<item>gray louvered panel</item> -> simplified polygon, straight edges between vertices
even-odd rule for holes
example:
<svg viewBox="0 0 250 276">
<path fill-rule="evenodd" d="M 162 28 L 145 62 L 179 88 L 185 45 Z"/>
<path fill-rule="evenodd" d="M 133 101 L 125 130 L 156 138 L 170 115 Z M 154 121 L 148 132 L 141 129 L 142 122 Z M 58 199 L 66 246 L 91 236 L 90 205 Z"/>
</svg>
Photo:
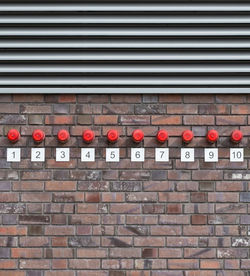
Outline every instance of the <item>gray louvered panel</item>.
<svg viewBox="0 0 250 276">
<path fill-rule="evenodd" d="M 65 86 L 78 87 L 97 86 L 101 87 L 116 86 L 148 86 L 152 87 L 187 86 L 250 86 L 250 1 L 193 1 L 185 0 L 181 1 L 123 0 L 110 1 L 102 0 L 97 1 L 69 0 L 62 1 L 56 0 L 35 1 L 9 0 L 0 3 L 0 86 L 34 86 L 39 87 L 52 86 Z"/>
</svg>

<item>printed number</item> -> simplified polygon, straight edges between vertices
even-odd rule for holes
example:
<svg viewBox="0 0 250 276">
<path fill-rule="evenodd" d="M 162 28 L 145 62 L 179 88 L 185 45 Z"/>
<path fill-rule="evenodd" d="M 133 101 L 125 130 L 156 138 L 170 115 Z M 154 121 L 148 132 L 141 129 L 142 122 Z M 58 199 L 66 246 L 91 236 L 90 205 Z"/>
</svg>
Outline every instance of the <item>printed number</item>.
<svg viewBox="0 0 250 276">
<path fill-rule="evenodd" d="M 81 151 L 81 162 L 94 162 L 95 160 L 95 149 L 93 148 L 82 148 Z"/>
<path fill-rule="evenodd" d="M 204 149 L 204 161 L 207 162 L 218 162 L 218 149 L 216 148 L 210 149 L 212 148 L 206 148 L 208 149 Z"/>
<path fill-rule="evenodd" d="M 165 152 L 164 151 L 160 151 L 161 157 L 162 159 Z"/>
<path fill-rule="evenodd" d="M 36 159 L 40 159 L 41 157 L 41 152 L 40 151 L 36 151 Z"/>
<path fill-rule="evenodd" d="M 7 162 L 20 162 L 21 160 L 21 149 L 19 148 L 7 148 Z"/>
<path fill-rule="evenodd" d="M 188 159 L 191 157 L 190 154 L 189 150 L 188 152 L 185 153 L 185 158 Z"/>
<path fill-rule="evenodd" d="M 13 153 L 12 151 L 13 159 L 15 159 L 16 155 L 14 151 Z"/>
<path fill-rule="evenodd" d="M 182 148 L 181 151 L 181 162 L 194 162 L 194 150 L 193 148 L 185 149 L 187 148 Z"/>
<path fill-rule="evenodd" d="M 65 152 L 63 151 L 61 151 L 61 157 L 63 160 L 66 156 Z"/>
<path fill-rule="evenodd" d="M 68 148 L 57 148 L 56 151 L 56 161 L 58 162 L 62 161 L 64 162 L 68 162 L 70 158 L 70 149 Z"/>
<path fill-rule="evenodd" d="M 244 160 L 244 149 L 242 148 L 231 148 L 230 151 L 230 162 L 243 162 Z"/>
<path fill-rule="evenodd" d="M 119 152 L 119 148 L 106 148 L 106 162 L 119 162 L 120 160 Z"/>
<path fill-rule="evenodd" d="M 139 151 L 138 150 L 135 154 L 135 157 L 139 159 L 141 156 Z"/>
<path fill-rule="evenodd" d="M 45 149 L 43 148 L 32 148 L 31 151 L 31 162 L 44 162 L 45 160 Z"/>
<path fill-rule="evenodd" d="M 169 162 L 169 149 L 167 148 L 155 148 L 155 161 L 158 162 Z"/>
<path fill-rule="evenodd" d="M 89 150 L 85 156 L 87 157 L 85 158 L 90 158 L 90 153 Z"/>
<path fill-rule="evenodd" d="M 144 162 L 144 148 L 139 149 L 137 148 L 132 148 L 131 151 L 131 161 L 134 162 Z"/>
<path fill-rule="evenodd" d="M 242 157 L 242 152 L 239 151 L 231 153 L 233 154 L 233 158 L 236 159 L 241 159 Z"/>
</svg>

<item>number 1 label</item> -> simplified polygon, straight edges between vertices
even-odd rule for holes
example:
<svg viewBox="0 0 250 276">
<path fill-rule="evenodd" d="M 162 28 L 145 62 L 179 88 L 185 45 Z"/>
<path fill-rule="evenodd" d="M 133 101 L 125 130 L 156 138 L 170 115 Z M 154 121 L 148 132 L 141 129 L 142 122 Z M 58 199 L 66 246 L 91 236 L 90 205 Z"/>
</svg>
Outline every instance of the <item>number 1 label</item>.
<svg viewBox="0 0 250 276">
<path fill-rule="evenodd" d="M 31 162 L 44 162 L 45 160 L 45 149 L 43 148 L 32 148 L 31 151 Z"/>
<path fill-rule="evenodd" d="M 70 159 L 70 152 L 69 148 L 56 148 L 56 161 L 59 162 L 68 162 Z"/>
<path fill-rule="evenodd" d="M 243 162 L 244 160 L 244 149 L 242 148 L 230 148 L 230 162 Z"/>
<path fill-rule="evenodd" d="M 218 149 L 212 149 L 208 148 L 210 149 L 205 149 L 204 152 L 204 157 L 205 155 L 204 161 L 207 162 L 218 162 Z"/>
<path fill-rule="evenodd" d="M 21 158 L 21 149 L 19 148 L 7 148 L 7 162 L 20 162 Z"/>
<path fill-rule="evenodd" d="M 181 162 L 194 162 L 194 149 L 192 148 L 182 148 L 181 151 Z"/>
</svg>

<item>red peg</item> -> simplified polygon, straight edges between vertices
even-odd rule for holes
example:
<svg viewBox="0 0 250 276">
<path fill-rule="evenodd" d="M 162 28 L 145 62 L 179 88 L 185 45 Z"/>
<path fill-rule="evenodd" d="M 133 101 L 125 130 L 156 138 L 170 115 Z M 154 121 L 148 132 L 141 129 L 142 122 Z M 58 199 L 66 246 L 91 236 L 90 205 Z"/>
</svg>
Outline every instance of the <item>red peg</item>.
<svg viewBox="0 0 250 276">
<path fill-rule="evenodd" d="M 42 130 L 38 129 L 37 129 L 33 131 L 32 135 L 34 142 L 38 143 L 42 142 L 45 138 L 45 134 Z"/>
<path fill-rule="evenodd" d="M 231 135 L 231 141 L 235 143 L 239 143 L 242 139 L 243 137 L 243 133 L 239 130 L 234 130 Z"/>
<path fill-rule="evenodd" d="M 190 143 L 192 140 L 194 136 L 192 131 L 190 130 L 185 130 L 182 134 L 182 138 L 183 142 L 188 143 Z"/>
<path fill-rule="evenodd" d="M 112 129 L 110 130 L 109 130 L 107 134 L 107 138 L 109 142 L 113 143 L 117 141 L 119 137 L 119 135 L 117 130 Z"/>
<path fill-rule="evenodd" d="M 159 130 L 156 137 L 157 137 L 157 140 L 162 143 L 164 143 L 168 138 L 168 132 L 165 130 Z"/>
<path fill-rule="evenodd" d="M 137 129 L 133 131 L 132 135 L 133 141 L 137 143 L 141 142 L 144 138 L 144 134 L 142 130 L 138 129 Z"/>
<path fill-rule="evenodd" d="M 20 134 L 18 130 L 14 129 L 10 129 L 8 132 L 7 136 L 9 141 L 13 143 L 17 142 L 20 138 Z"/>
<path fill-rule="evenodd" d="M 216 130 L 212 129 L 213 130 L 209 130 L 207 134 L 207 138 L 208 142 L 213 143 L 214 143 L 218 140 L 219 136 L 218 132 Z"/>
<path fill-rule="evenodd" d="M 63 129 L 59 131 L 58 132 L 57 137 L 59 142 L 64 143 L 65 143 L 69 140 L 70 136 L 68 131 L 64 129 Z"/>
<path fill-rule="evenodd" d="M 87 143 L 90 143 L 94 140 L 95 136 L 94 132 L 91 130 L 85 130 L 82 135 L 83 140 Z"/>
</svg>

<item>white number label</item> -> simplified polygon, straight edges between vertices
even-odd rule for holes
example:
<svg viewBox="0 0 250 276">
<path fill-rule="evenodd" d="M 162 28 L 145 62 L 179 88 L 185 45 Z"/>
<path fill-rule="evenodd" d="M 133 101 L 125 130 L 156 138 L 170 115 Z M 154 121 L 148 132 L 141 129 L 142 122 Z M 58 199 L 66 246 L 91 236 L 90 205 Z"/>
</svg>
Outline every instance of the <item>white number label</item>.
<svg viewBox="0 0 250 276">
<path fill-rule="evenodd" d="M 155 148 L 155 161 L 158 162 L 169 162 L 169 149 L 167 148 Z"/>
<path fill-rule="evenodd" d="M 134 162 L 144 162 L 144 148 L 131 148 L 131 161 Z"/>
<path fill-rule="evenodd" d="M 119 148 L 106 148 L 106 162 L 119 162 L 120 160 L 120 152 Z"/>
<path fill-rule="evenodd" d="M 243 162 L 244 160 L 244 149 L 242 148 L 230 148 L 230 162 Z"/>
<path fill-rule="evenodd" d="M 194 162 L 194 149 L 192 148 L 182 148 L 181 151 L 181 162 Z"/>
<path fill-rule="evenodd" d="M 205 155 L 204 161 L 207 162 L 218 162 L 218 149 L 212 149 L 208 148 L 210 149 L 204 149 L 204 157 Z"/>
<path fill-rule="evenodd" d="M 31 151 L 31 162 L 44 162 L 45 160 L 45 149 L 43 148 L 32 148 Z"/>
<path fill-rule="evenodd" d="M 59 162 L 68 162 L 70 159 L 70 149 L 68 148 L 57 148 L 56 151 L 56 161 Z"/>
<path fill-rule="evenodd" d="M 95 160 L 95 149 L 93 148 L 82 148 L 81 151 L 81 161 L 84 162 L 94 162 Z"/>
<path fill-rule="evenodd" d="M 7 162 L 20 162 L 21 160 L 21 149 L 19 148 L 7 148 Z"/>
</svg>

